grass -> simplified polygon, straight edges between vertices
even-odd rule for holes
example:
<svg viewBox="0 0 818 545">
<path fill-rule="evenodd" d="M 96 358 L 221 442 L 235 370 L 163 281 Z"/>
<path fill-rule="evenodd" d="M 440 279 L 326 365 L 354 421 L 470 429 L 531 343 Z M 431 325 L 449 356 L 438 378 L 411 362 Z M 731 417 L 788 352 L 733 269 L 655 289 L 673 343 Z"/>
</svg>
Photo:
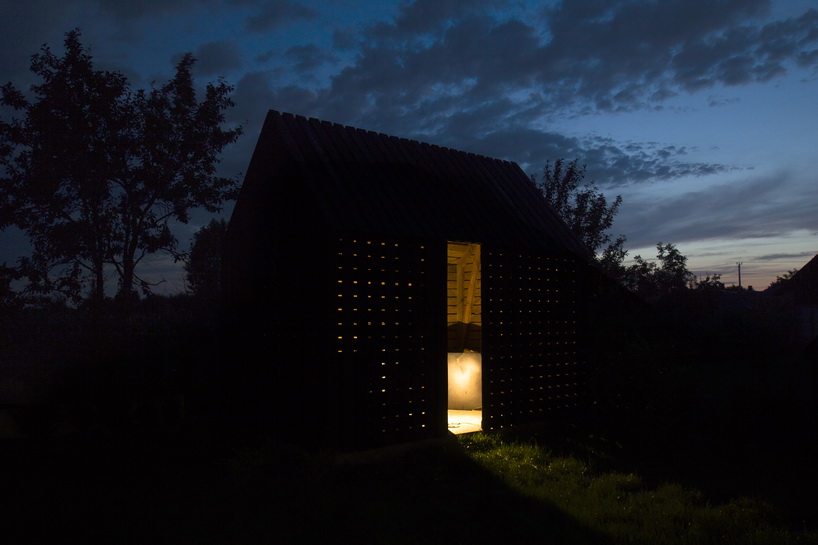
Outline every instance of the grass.
<svg viewBox="0 0 818 545">
<path fill-rule="evenodd" d="M 468 455 L 493 474 L 498 475 L 504 483 L 524 496 L 557 507 L 584 526 L 615 543 L 722 544 L 726 543 L 751 544 L 818 543 L 818 535 L 792 531 L 780 509 L 761 499 L 740 497 L 721 503 L 712 503 L 698 490 L 670 482 L 657 485 L 648 484 L 639 474 L 597 469 L 592 461 L 584 461 L 572 456 L 555 456 L 545 447 L 532 443 L 504 441 L 496 436 L 477 434 L 461 439 Z"/>
</svg>

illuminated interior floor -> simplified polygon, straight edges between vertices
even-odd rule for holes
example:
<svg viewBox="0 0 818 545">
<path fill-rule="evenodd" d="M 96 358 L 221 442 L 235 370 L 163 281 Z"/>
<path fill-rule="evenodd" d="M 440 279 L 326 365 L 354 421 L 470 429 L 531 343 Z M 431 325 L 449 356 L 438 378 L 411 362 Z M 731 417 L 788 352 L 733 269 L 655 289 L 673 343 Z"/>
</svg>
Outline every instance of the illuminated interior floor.
<svg viewBox="0 0 818 545">
<path fill-rule="evenodd" d="M 482 410 L 448 410 L 448 429 L 451 433 L 456 434 L 468 433 L 481 431 L 482 417 Z"/>
</svg>

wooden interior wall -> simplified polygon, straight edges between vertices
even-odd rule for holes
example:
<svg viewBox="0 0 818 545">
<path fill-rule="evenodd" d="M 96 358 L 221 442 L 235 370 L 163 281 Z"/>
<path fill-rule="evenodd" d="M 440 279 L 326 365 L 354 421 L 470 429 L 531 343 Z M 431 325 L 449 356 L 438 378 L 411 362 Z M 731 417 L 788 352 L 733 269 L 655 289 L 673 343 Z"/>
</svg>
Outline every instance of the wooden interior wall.
<svg viewBox="0 0 818 545">
<path fill-rule="evenodd" d="M 335 391 L 338 396 L 341 420 L 337 425 L 343 434 L 344 448 L 358 449 L 439 436 L 446 434 L 446 416 L 445 412 L 447 389 L 445 341 L 445 286 L 441 270 L 445 247 L 420 243 L 368 238 L 344 237 L 338 239 L 334 262 L 331 343 L 338 382 Z"/>
<path fill-rule="evenodd" d="M 586 366 L 582 349 L 583 326 L 579 311 L 579 268 L 574 257 L 548 257 L 501 251 L 484 251 L 483 285 L 485 296 L 483 300 L 483 380 L 484 402 L 483 429 L 498 429 L 509 425 L 541 420 L 549 415 L 572 410 L 583 405 L 585 396 Z"/>
<path fill-rule="evenodd" d="M 461 352 L 465 349 L 481 351 L 482 306 L 481 257 L 481 245 L 476 243 L 449 242 L 447 246 L 447 343 L 449 352 Z"/>
</svg>

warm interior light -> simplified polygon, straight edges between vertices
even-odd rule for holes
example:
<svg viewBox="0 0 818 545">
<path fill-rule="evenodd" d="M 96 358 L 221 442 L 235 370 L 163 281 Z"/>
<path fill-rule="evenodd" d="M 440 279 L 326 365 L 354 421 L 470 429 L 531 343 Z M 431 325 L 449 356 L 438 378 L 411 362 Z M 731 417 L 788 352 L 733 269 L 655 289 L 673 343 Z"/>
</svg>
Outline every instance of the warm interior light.
<svg viewBox="0 0 818 545">
<path fill-rule="evenodd" d="M 459 353 L 448 353 L 448 409 L 475 410 L 482 407 L 482 363 L 481 354 L 477 352 L 463 352 Z"/>
<path fill-rule="evenodd" d="M 449 241 L 447 251 L 447 321 L 448 367 L 448 431 L 455 434 L 475 432 L 482 430 L 482 375 L 481 300 L 482 294 L 480 264 L 481 247 L 480 243 Z"/>
</svg>

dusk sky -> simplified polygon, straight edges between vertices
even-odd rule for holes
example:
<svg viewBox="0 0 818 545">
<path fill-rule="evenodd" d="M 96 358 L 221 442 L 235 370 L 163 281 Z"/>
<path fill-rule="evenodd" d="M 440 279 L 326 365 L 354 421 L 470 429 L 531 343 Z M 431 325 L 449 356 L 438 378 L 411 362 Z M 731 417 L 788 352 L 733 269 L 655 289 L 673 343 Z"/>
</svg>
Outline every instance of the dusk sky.
<svg viewBox="0 0 818 545">
<path fill-rule="evenodd" d="M 64 33 L 78 26 L 98 68 L 123 72 L 135 89 L 166 82 L 183 52 L 193 52 L 200 85 L 221 77 L 236 87 L 228 122 L 243 124 L 246 134 L 222 155 L 221 173 L 241 177 L 246 169 L 267 109 L 275 109 L 514 161 L 527 173 L 539 173 L 548 160 L 577 158 L 588 166 L 588 175 L 611 199 L 619 194 L 624 199 L 612 233 L 626 235 L 629 256 L 655 257 L 657 242 L 673 243 L 689 258 L 688 269 L 699 275 L 721 273 L 725 284 L 737 284 L 736 262 L 742 262 L 742 284 L 764 290 L 775 277 L 806 263 L 818 250 L 818 0 L 572 0 L 547 2 L 516 0 L 144 0 L 138 3 L 113 0 L 0 0 L 0 84 L 10 81 L 23 90 L 36 81 L 28 70 L 31 56 L 46 42 L 61 57 Z M 156 293 L 177 293 L 183 286 L 180 266 L 169 270 L 169 259 L 158 258 L 141 270 L 141 276 L 161 275 L 169 281 Z M 0 262 L 13 263 L 24 246 L 14 232 L 1 235 Z M 194 222 L 179 229 L 182 249 L 209 217 L 199 214 Z"/>
</svg>

